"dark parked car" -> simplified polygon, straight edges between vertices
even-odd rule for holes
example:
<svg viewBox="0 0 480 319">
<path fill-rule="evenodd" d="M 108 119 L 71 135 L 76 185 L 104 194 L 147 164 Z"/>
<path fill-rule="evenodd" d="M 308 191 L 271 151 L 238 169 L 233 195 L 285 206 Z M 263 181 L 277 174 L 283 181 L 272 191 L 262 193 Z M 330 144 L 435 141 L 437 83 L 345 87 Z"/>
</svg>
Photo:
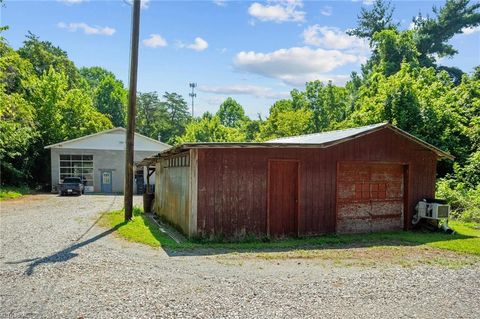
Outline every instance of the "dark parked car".
<svg viewBox="0 0 480 319">
<path fill-rule="evenodd" d="M 63 181 L 59 186 L 59 191 L 60 195 L 68 195 L 72 194 L 80 195 L 84 193 L 84 185 L 81 178 L 79 177 L 68 177 L 63 180 Z"/>
</svg>

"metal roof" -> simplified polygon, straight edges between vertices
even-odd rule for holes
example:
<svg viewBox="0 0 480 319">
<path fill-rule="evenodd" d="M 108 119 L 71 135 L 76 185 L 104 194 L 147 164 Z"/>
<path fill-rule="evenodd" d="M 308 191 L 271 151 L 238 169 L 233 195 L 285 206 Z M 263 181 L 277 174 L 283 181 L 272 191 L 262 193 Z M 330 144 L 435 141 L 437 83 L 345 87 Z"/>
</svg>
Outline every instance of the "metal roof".
<svg viewBox="0 0 480 319">
<path fill-rule="evenodd" d="M 270 140 L 264 143 L 273 143 L 296 144 L 321 144 L 328 143 L 336 141 L 355 136 L 362 133 L 371 131 L 377 128 L 383 127 L 387 125 L 386 123 L 380 123 L 372 125 L 354 128 L 317 133 L 311 134 L 288 137 L 279 138 Z"/>
<path fill-rule="evenodd" d="M 182 144 L 165 150 L 158 154 L 145 159 L 142 164 L 152 163 L 155 160 L 161 157 L 166 157 L 180 153 L 193 148 L 325 148 L 357 138 L 377 131 L 383 129 L 390 129 L 396 133 L 436 153 L 439 158 L 447 158 L 452 160 L 455 158 L 448 153 L 388 123 L 380 123 L 361 127 L 303 135 L 275 139 L 260 143 L 243 143 L 231 142 L 227 143 L 211 142 L 189 143 Z"/>
</svg>

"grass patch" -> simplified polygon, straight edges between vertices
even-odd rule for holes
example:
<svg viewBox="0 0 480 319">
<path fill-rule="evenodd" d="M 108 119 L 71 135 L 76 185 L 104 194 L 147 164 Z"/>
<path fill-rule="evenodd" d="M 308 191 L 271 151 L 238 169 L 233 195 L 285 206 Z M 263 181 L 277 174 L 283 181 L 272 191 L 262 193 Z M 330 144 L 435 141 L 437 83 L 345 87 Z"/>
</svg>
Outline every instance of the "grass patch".
<svg viewBox="0 0 480 319">
<path fill-rule="evenodd" d="M 0 186 L 0 201 L 1 201 L 9 199 L 13 199 L 22 197 L 23 195 L 32 193 L 31 189 L 30 189 L 26 186 L 15 187 L 11 186 Z"/>
<path fill-rule="evenodd" d="M 159 230 L 157 226 L 148 219 L 143 213 L 142 209 L 138 207 L 134 207 L 132 220 L 128 222 L 124 222 L 124 210 L 113 211 L 106 213 L 100 221 L 100 225 L 107 227 L 113 227 L 117 228 L 116 233 L 127 240 L 132 242 L 136 242 L 154 247 L 158 247 L 162 246 L 167 247 L 173 247 L 178 244 L 170 237 Z"/>
<path fill-rule="evenodd" d="M 330 235 L 300 238 L 291 238 L 280 240 L 260 240 L 251 238 L 247 240 L 238 242 L 224 242 L 198 241 L 192 240 L 181 243 L 177 243 L 165 233 L 161 232 L 155 223 L 145 216 L 139 207 L 134 207 L 132 221 L 124 223 L 124 214 L 122 210 L 112 212 L 105 214 L 101 222 L 105 227 L 117 227 L 117 234 L 129 241 L 141 243 L 154 247 L 161 247 L 172 250 L 207 249 L 230 251 L 251 251 L 255 252 L 270 251 L 282 251 L 296 249 L 304 258 L 308 258 L 311 249 L 336 248 L 351 248 L 360 247 L 390 249 L 406 246 L 415 246 L 439 248 L 456 252 L 480 255 L 480 225 L 473 223 L 451 222 L 450 225 L 456 232 L 455 236 L 442 233 L 422 232 L 408 232 L 404 231 L 346 235 Z"/>
</svg>

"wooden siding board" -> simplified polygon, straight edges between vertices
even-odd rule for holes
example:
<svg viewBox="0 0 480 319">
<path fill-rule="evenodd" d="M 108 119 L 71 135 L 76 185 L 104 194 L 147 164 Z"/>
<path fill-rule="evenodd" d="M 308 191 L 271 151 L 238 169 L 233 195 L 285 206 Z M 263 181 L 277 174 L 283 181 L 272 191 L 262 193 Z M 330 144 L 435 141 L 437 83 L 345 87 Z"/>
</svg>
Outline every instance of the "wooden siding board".
<svg viewBox="0 0 480 319">
<path fill-rule="evenodd" d="M 206 156 L 199 156 L 199 166 L 198 227 L 208 234 L 223 234 L 227 236 L 234 235 L 237 231 L 262 235 L 267 233 L 267 176 L 269 159 L 297 159 L 299 163 L 299 234 L 317 234 L 334 232 L 336 219 L 336 166 L 338 161 L 367 161 L 392 162 L 408 164 L 410 178 L 407 192 L 409 196 L 405 212 L 410 221 L 414 205 L 421 198 L 434 196 L 436 154 L 419 146 L 394 132 L 382 130 L 351 141 L 324 149 L 280 149 L 254 149 L 202 149 Z M 409 222 L 406 228 L 411 228 Z"/>
<path fill-rule="evenodd" d="M 213 167 L 213 171 L 208 172 L 213 174 L 213 180 L 211 181 L 215 190 L 214 195 L 215 200 L 215 204 L 214 215 L 208 217 L 212 219 L 210 223 L 208 223 L 208 232 L 214 235 L 223 231 L 222 216 L 222 197 L 223 191 L 222 184 L 223 164 L 223 160 L 222 153 L 217 152 L 215 157 L 212 161 Z"/>
</svg>

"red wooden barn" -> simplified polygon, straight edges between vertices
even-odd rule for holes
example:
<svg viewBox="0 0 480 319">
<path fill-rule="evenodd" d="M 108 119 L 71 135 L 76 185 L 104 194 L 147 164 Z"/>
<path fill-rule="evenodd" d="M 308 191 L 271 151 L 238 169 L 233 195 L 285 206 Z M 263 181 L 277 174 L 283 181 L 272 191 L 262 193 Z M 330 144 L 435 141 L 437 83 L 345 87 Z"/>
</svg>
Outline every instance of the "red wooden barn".
<svg viewBox="0 0 480 319">
<path fill-rule="evenodd" d="M 454 159 L 449 154 L 389 124 L 377 124 L 357 128 L 277 139 L 263 143 L 190 143 L 174 147 L 144 161 L 156 167 L 156 182 L 154 211 L 190 236 L 200 236 L 239 237 L 247 235 L 280 237 L 335 233 L 351 233 L 407 229 L 411 227 L 412 213 L 417 202 L 424 197 L 434 197 L 437 160 L 441 158 Z"/>
</svg>

